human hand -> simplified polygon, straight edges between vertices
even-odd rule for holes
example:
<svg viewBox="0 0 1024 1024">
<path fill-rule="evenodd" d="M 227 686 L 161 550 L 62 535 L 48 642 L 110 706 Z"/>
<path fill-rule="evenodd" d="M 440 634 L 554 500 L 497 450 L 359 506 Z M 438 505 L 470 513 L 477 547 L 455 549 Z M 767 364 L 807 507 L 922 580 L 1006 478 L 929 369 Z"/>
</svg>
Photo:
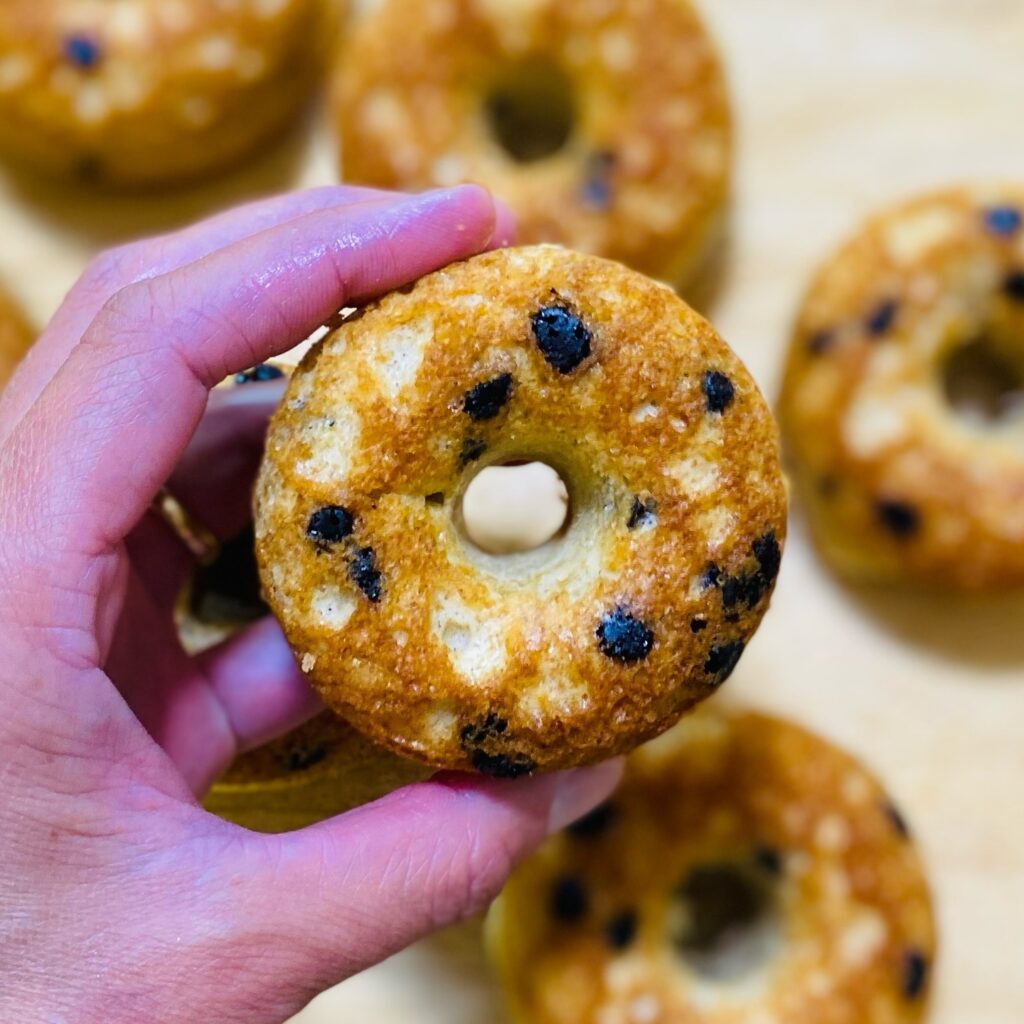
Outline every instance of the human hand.
<svg viewBox="0 0 1024 1024">
<path fill-rule="evenodd" d="M 357 304 L 454 260 L 506 241 L 509 219 L 480 188 L 465 187 L 412 198 L 344 188 L 323 189 L 253 204 L 177 234 L 128 246 L 99 258 L 78 282 L 0 401 L 0 777 L 0 1019 L 30 1022 L 278 1022 L 293 1014 L 321 989 L 381 959 L 427 931 L 478 910 L 495 894 L 513 863 L 545 836 L 604 799 L 619 774 L 616 765 L 509 782 L 445 775 L 301 832 L 276 837 L 250 833 L 207 814 L 195 798 L 240 750 L 259 744 L 310 715 L 316 705 L 275 623 L 263 622 L 194 660 L 179 648 L 170 613 L 191 562 L 179 540 L 148 509 L 165 481 L 195 517 L 223 538 L 244 524 L 265 408 L 244 398 L 231 399 L 232 415 L 208 419 L 189 450 L 216 381 L 290 348 L 343 306 Z"/>
</svg>

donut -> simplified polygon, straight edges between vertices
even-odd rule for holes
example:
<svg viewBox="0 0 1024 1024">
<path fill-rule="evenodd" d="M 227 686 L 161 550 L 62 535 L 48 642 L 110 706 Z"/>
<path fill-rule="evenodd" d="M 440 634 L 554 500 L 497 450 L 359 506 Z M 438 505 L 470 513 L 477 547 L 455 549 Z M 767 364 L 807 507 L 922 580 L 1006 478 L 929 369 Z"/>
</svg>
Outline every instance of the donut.
<svg viewBox="0 0 1024 1024">
<path fill-rule="evenodd" d="M 725 1024 L 777 1021 L 793 1024 L 900 1024 L 923 1019 L 936 945 L 930 899 L 922 867 L 903 818 L 875 780 L 854 758 L 795 725 L 751 711 L 703 709 L 629 758 L 623 783 L 608 803 L 552 839 L 515 871 L 488 919 L 488 941 L 513 1021 L 534 1024 Z"/>
<path fill-rule="evenodd" d="M 400 787 L 425 779 L 430 771 L 423 766 L 397 757 L 375 746 L 329 712 L 323 712 L 304 725 L 274 741 L 240 756 L 208 793 L 204 803 L 207 810 L 255 832 L 284 832 L 299 829 L 372 801 Z"/>
<path fill-rule="evenodd" d="M 668 288 L 615 263 L 550 246 L 495 251 L 446 268 L 357 312 L 311 350 L 296 371 L 271 424 L 255 493 L 256 546 L 264 594 L 308 678 L 329 706 L 372 740 L 432 766 L 509 776 L 599 761 L 654 736 L 726 681 L 764 613 L 779 567 L 787 514 L 774 421 L 749 373 L 711 327 Z M 534 550 L 493 556 L 469 542 L 461 520 L 461 499 L 481 469 L 519 461 L 544 463 L 559 473 L 568 494 L 569 520 L 554 538 Z"/>
<path fill-rule="evenodd" d="M 413 190 L 470 181 L 486 185 L 516 211 L 522 243 L 552 242 L 617 260 L 673 284 L 686 284 L 699 268 L 721 226 L 730 173 L 731 131 L 727 90 L 715 48 L 689 0 L 530 0 L 529 4 L 487 0 L 381 0 L 349 33 L 332 89 L 345 179 L 387 187 Z"/>
<path fill-rule="evenodd" d="M 315 82 L 330 15 L 322 0 L 52 0 L 6 0 L 0 7 L 0 150 L 27 165 L 47 173 L 114 185 L 152 185 L 187 179 L 224 168 L 254 151 L 293 116 Z"/>
<path fill-rule="evenodd" d="M 4 289 L 0 287 L 0 390 L 4 387 L 14 372 L 18 364 L 34 340 L 34 333 L 30 328 L 26 319 L 15 301 Z"/>
<path fill-rule="evenodd" d="M 1020 588 L 1024 580 L 1024 186 L 958 188 L 918 198 L 879 213 L 823 267 L 812 284 L 798 317 L 789 351 L 779 409 L 790 465 L 818 545 L 833 566 L 852 578 L 975 591 Z"/>
</svg>

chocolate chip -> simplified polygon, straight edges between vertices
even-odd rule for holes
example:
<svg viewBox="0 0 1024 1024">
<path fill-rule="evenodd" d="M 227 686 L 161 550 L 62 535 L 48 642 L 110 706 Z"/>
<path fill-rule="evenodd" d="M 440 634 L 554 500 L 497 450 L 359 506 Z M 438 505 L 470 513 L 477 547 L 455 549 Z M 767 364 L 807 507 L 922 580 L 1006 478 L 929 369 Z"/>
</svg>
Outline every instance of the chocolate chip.
<svg viewBox="0 0 1024 1024">
<path fill-rule="evenodd" d="M 887 801 L 884 806 L 884 812 L 898 833 L 904 838 L 910 838 L 910 833 L 909 826 L 905 818 L 898 808 L 891 801 Z"/>
<path fill-rule="evenodd" d="M 707 628 L 708 624 L 707 620 L 699 616 L 693 618 L 690 623 L 690 629 L 693 634 L 698 634 L 702 632 Z"/>
<path fill-rule="evenodd" d="M 532 760 L 521 754 L 490 754 L 478 748 L 471 753 L 471 761 L 475 770 L 482 775 L 494 778 L 512 779 L 530 774 L 536 769 L 536 765 Z"/>
<path fill-rule="evenodd" d="M 869 334 L 876 337 L 886 334 L 894 323 L 898 310 L 898 303 L 894 300 L 884 300 L 878 304 L 868 316 L 865 322 L 865 326 Z"/>
<path fill-rule="evenodd" d="M 636 936 L 637 928 L 637 916 L 634 910 L 625 910 L 616 914 L 606 922 L 604 929 L 605 940 L 611 949 L 618 951 L 628 948 L 633 942 Z"/>
<path fill-rule="evenodd" d="M 709 563 L 705 569 L 700 579 L 701 589 L 706 590 L 718 586 L 721 578 L 721 569 L 714 563 Z"/>
<path fill-rule="evenodd" d="M 994 206 L 985 210 L 983 214 L 985 225 L 993 233 L 1002 236 L 1012 236 L 1020 229 L 1022 222 L 1022 215 L 1019 209 L 1009 206 Z"/>
<path fill-rule="evenodd" d="M 286 375 L 281 369 L 271 364 L 261 363 L 245 371 L 236 374 L 233 379 L 236 386 L 252 382 L 263 382 L 282 378 Z"/>
<path fill-rule="evenodd" d="M 102 56 L 101 48 L 99 44 L 94 38 L 80 34 L 69 35 L 65 40 L 63 48 L 64 54 L 68 61 L 83 70 L 92 70 L 99 64 Z"/>
<path fill-rule="evenodd" d="M 305 771 L 323 761 L 328 756 L 328 747 L 324 744 L 318 744 L 310 746 L 301 745 L 290 748 L 282 759 L 282 765 L 287 772 L 294 773 Z"/>
<path fill-rule="evenodd" d="M 606 210 L 611 204 L 613 194 L 611 177 L 615 164 L 615 154 L 607 150 L 599 150 L 591 154 L 586 163 L 584 182 L 580 194 L 583 205 L 600 210 Z"/>
<path fill-rule="evenodd" d="M 714 677 L 715 685 L 720 685 L 728 679 L 736 667 L 744 650 L 744 644 L 740 641 L 733 641 L 725 644 L 712 646 L 703 667 L 705 673 Z"/>
<path fill-rule="evenodd" d="M 903 960 L 902 993 L 906 999 L 911 1000 L 919 998 L 924 992 L 928 982 L 929 965 L 924 955 L 919 950 L 913 949 L 905 952 Z"/>
<path fill-rule="evenodd" d="M 639 497 L 634 497 L 627 525 L 628 530 L 633 530 L 641 526 L 648 526 L 653 524 L 656 518 L 656 503 L 651 497 L 642 501 Z"/>
<path fill-rule="evenodd" d="M 483 455 L 487 448 L 486 442 L 480 439 L 467 438 L 463 442 L 460 454 L 460 462 L 464 466 L 476 461 Z"/>
<path fill-rule="evenodd" d="M 732 403 L 735 393 L 735 389 L 730 379 L 719 371 L 712 370 L 705 373 L 702 382 L 702 387 L 706 400 L 707 410 L 712 413 L 722 413 Z"/>
<path fill-rule="evenodd" d="M 767 845 L 757 845 L 753 852 L 753 861 L 758 868 L 765 873 L 774 876 L 781 875 L 783 863 L 781 855 L 777 848 Z"/>
<path fill-rule="evenodd" d="M 255 555 L 254 529 L 251 524 L 238 534 L 222 544 L 215 558 L 210 564 L 196 568 L 189 594 L 189 611 L 199 622 L 211 623 L 227 622 L 236 623 L 250 622 L 267 615 L 269 610 L 262 598 L 260 581 Z"/>
<path fill-rule="evenodd" d="M 835 340 L 835 331 L 823 329 L 815 332 L 810 336 L 807 342 L 807 348 L 810 353 L 816 356 L 824 354 L 833 344 Z"/>
<path fill-rule="evenodd" d="M 463 410 L 475 422 L 487 421 L 497 416 L 510 398 L 514 377 L 509 373 L 505 373 L 479 384 L 467 391 L 464 397 Z"/>
<path fill-rule="evenodd" d="M 907 539 L 916 534 L 920 528 L 921 522 L 920 513 L 912 506 L 903 502 L 891 500 L 881 500 L 876 503 L 875 511 L 878 521 L 886 530 L 899 539 Z"/>
<path fill-rule="evenodd" d="M 596 838 L 607 830 L 617 815 L 615 807 L 610 801 L 599 805 L 586 815 L 567 827 L 566 832 L 575 838 L 584 839 Z"/>
<path fill-rule="evenodd" d="M 558 372 L 564 375 L 573 372 L 591 353 L 591 333 L 578 315 L 564 306 L 550 306 L 542 309 L 532 316 L 532 328 L 539 348 L 546 361 Z"/>
<path fill-rule="evenodd" d="M 596 632 L 599 642 L 599 648 L 605 656 L 626 664 L 637 662 L 647 657 L 653 646 L 655 636 L 647 625 L 620 607 L 604 618 Z"/>
<path fill-rule="evenodd" d="M 380 602 L 382 591 L 382 575 L 376 566 L 376 557 L 372 548 L 364 547 L 356 550 L 352 556 L 349 567 L 349 576 L 353 582 L 372 603 Z"/>
<path fill-rule="evenodd" d="M 340 506 L 331 505 L 317 510 L 311 515 L 306 530 L 307 536 L 316 543 L 322 545 L 329 545 L 337 543 L 350 536 L 354 528 L 354 517 L 348 510 Z"/>
<path fill-rule="evenodd" d="M 761 574 L 769 584 L 775 580 L 781 566 L 781 550 L 774 531 L 770 530 L 752 544 L 753 553 L 759 565 Z"/>
<path fill-rule="evenodd" d="M 553 917 L 557 920 L 564 923 L 574 923 L 586 916 L 589 908 L 589 903 L 586 891 L 581 881 L 574 876 L 563 876 L 554 883 L 550 896 L 550 910 Z"/>
<path fill-rule="evenodd" d="M 1024 302 L 1024 271 L 1013 271 L 1005 279 L 1003 285 L 1003 291 L 1010 299 L 1016 302 Z"/>
</svg>

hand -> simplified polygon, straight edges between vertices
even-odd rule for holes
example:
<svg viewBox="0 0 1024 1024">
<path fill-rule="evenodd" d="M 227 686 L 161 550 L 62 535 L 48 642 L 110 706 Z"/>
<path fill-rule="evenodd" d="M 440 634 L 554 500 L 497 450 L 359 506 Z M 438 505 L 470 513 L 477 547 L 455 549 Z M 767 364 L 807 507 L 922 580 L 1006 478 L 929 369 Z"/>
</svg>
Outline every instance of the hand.
<svg viewBox="0 0 1024 1024">
<path fill-rule="evenodd" d="M 507 239 L 509 219 L 481 189 L 465 187 L 414 198 L 333 187 L 258 203 L 165 238 L 135 244 L 100 257 L 79 281 L 0 401 L 0 641 L 0 1019 L 20 1022 L 278 1022 L 327 986 L 392 953 L 419 935 L 481 908 L 496 893 L 512 864 L 542 838 L 602 800 L 618 776 L 616 766 L 503 783 L 447 774 L 298 833 L 274 837 L 251 833 L 206 814 L 195 798 L 236 754 L 296 724 L 316 707 L 275 624 L 265 621 L 194 661 L 182 653 L 173 630 L 170 608 L 190 565 L 181 543 L 147 510 L 165 480 L 196 517 L 225 537 L 245 522 L 262 411 L 209 419 L 186 456 L 216 381 L 292 347 L 335 312 Z"/>
</svg>

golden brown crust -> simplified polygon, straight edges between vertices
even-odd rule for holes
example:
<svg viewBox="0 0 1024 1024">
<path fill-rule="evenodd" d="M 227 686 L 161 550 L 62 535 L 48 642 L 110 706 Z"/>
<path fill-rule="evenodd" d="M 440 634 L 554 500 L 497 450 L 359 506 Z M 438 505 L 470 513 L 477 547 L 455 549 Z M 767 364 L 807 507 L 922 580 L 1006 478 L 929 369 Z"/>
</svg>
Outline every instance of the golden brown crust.
<svg viewBox="0 0 1024 1024">
<path fill-rule="evenodd" d="M 120 0 L 115 5 L 101 0 L 6 0 L 0 7 L 0 150 L 46 172 L 111 184 L 145 185 L 189 178 L 225 167 L 250 152 L 288 120 L 314 84 L 331 16 L 323 0 Z"/>
<path fill-rule="evenodd" d="M 0 288 L 0 390 L 4 387 L 20 361 L 31 345 L 35 336 L 22 312 L 8 293 Z"/>
<path fill-rule="evenodd" d="M 472 181 L 486 185 L 517 212 L 522 243 L 550 241 L 619 260 L 661 279 L 680 285 L 696 269 L 719 226 L 730 174 L 731 132 L 727 92 L 716 50 L 688 0 L 636 0 L 611 5 L 603 0 L 430 0 L 386 0 L 359 22 L 349 35 L 333 91 L 346 179 L 389 187 L 416 189 Z M 490 91 L 524 61 L 534 62 L 523 74 L 538 76 L 537 62 L 552 62 L 569 78 L 575 93 L 575 131 L 563 149 L 549 157 L 522 164 L 509 157 L 488 128 L 485 106 Z"/>
<path fill-rule="evenodd" d="M 398 788 L 428 777 L 429 770 L 418 764 L 400 758 L 376 746 L 329 712 L 322 713 L 301 727 L 272 742 L 239 757 L 203 801 L 208 810 L 249 829 L 264 832 L 283 832 L 298 829 L 370 802 Z"/>
<path fill-rule="evenodd" d="M 709 325 L 667 288 L 611 262 L 548 246 L 490 253 L 442 270 L 362 311 L 306 356 L 271 424 L 256 495 L 257 552 L 265 594 L 309 679 L 333 709 L 377 742 L 436 766 L 509 774 L 598 761 L 656 735 L 725 680 L 765 611 L 778 567 L 786 514 L 774 422 L 749 373 Z M 536 553 L 488 557 L 464 540 L 457 512 L 462 491 L 479 467 L 516 458 L 540 459 L 557 469 L 568 486 L 572 511 L 569 531 Z M 541 352 L 534 320 L 546 310 L 589 333 L 591 355 L 563 374 Z M 306 535 L 314 513 L 338 505 L 352 518 L 352 535 L 325 545 Z M 508 399 L 484 421 L 465 411 L 469 390 L 507 375 Z"/>
<path fill-rule="evenodd" d="M 942 374 L 950 354 L 984 336 L 1024 386 L 1024 187 L 991 187 L 951 190 L 911 201 L 877 215 L 821 269 L 806 298 L 793 335 L 779 411 L 797 482 L 819 545 L 833 563 L 852 576 L 927 581 L 968 590 L 1024 586 L 1024 402 L 995 422 L 955 411 L 945 397 Z"/>
<path fill-rule="evenodd" d="M 536 1024 L 633 1024 L 739 1024 L 750 1021 L 784 1021 L 788 1024 L 893 1024 L 923 1019 L 935 943 L 928 887 L 904 822 L 879 785 L 853 758 L 794 725 L 759 714 L 703 708 L 665 736 L 631 755 L 623 784 L 607 806 L 575 828 L 556 837 L 516 870 L 488 921 L 489 938 L 514 1020 Z M 693 909 L 694 879 L 726 866 L 760 888 L 771 911 L 759 921 L 763 942 L 748 948 L 748 962 L 719 963 L 716 974 L 694 949 L 695 922 L 712 918 Z M 742 940 L 734 931 L 730 940 L 735 951 Z M 748 942 L 756 921 L 747 918 Z M 721 890 L 719 908 L 730 903 Z"/>
</svg>

